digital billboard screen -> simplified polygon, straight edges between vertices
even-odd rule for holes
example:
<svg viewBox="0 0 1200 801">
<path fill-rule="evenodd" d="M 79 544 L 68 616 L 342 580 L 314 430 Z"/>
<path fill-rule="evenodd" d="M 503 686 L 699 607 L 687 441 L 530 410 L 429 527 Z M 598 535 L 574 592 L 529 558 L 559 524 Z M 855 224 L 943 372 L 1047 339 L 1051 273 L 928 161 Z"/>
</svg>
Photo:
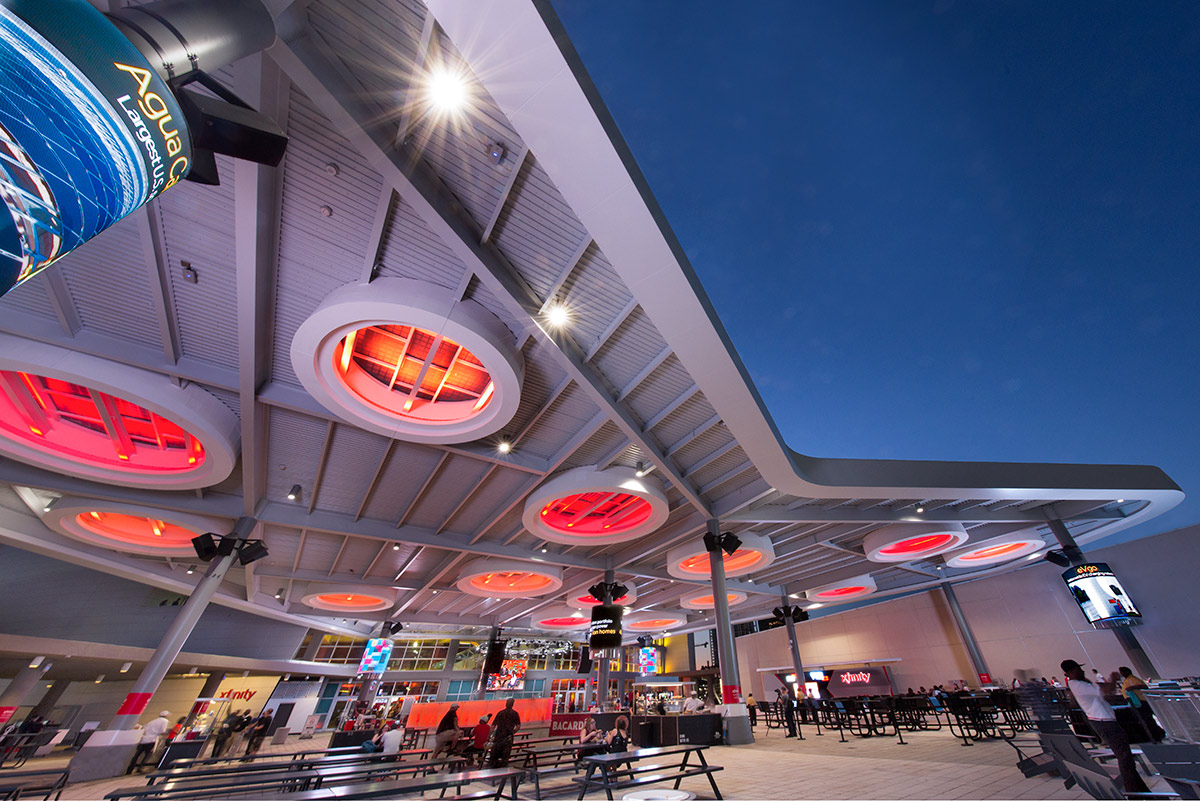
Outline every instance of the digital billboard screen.
<svg viewBox="0 0 1200 801">
<path fill-rule="evenodd" d="M 0 214 L 0 295 L 4 293 L 151 200 L 187 174 L 192 156 L 192 145 L 180 106 L 169 88 L 130 41 L 86 0 L 0 0 L 0 195 L 5 205 Z"/>
<path fill-rule="evenodd" d="M 519 691 L 524 689 L 524 680 L 527 670 L 527 660 L 503 660 L 500 672 L 488 674 L 486 687 L 486 691 Z"/>
<path fill-rule="evenodd" d="M 601 605 L 593 606 L 591 621 L 589 628 L 589 646 L 593 652 L 599 650 L 617 648 L 621 647 L 623 632 L 622 622 L 623 616 L 623 607 L 615 605 Z"/>
<path fill-rule="evenodd" d="M 384 673 L 393 649 L 392 640 L 383 638 L 371 638 L 367 643 L 358 670 L 358 674 Z"/>
<path fill-rule="evenodd" d="M 1137 622 L 1143 616 L 1106 563 L 1089 563 L 1074 566 L 1063 572 L 1062 577 L 1088 622 L 1098 627 L 1125 625 Z"/>
<path fill-rule="evenodd" d="M 653 646 L 640 648 L 638 654 L 638 666 L 640 675 L 651 675 L 659 672 L 659 657 L 660 653 L 658 648 Z"/>
</svg>

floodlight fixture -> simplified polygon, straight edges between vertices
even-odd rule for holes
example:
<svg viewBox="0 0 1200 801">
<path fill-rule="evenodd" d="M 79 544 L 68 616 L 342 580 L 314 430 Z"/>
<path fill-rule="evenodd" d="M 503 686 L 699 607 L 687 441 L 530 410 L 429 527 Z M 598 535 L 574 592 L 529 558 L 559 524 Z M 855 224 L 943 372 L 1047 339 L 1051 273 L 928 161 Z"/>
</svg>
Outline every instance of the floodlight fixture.
<svg viewBox="0 0 1200 801">
<path fill-rule="evenodd" d="M 295 501 L 300 501 L 302 494 L 302 487 L 298 484 L 294 484 L 289 491 L 287 496 L 288 500 Z"/>
<path fill-rule="evenodd" d="M 191 542 L 199 559 L 206 562 L 211 561 L 217 554 L 217 548 L 216 535 L 209 533 L 205 533 L 192 538 Z"/>
<path fill-rule="evenodd" d="M 247 565 L 264 558 L 269 555 L 268 550 L 262 540 L 250 540 L 241 545 L 238 551 L 238 557 L 241 565 Z"/>
<path fill-rule="evenodd" d="M 1062 550 L 1050 550 L 1045 553 L 1044 558 L 1047 561 L 1064 568 L 1071 566 L 1071 561 Z"/>
<path fill-rule="evenodd" d="M 274 595 L 275 599 L 282 600 L 284 596 L 284 589 L 280 588 Z"/>
</svg>

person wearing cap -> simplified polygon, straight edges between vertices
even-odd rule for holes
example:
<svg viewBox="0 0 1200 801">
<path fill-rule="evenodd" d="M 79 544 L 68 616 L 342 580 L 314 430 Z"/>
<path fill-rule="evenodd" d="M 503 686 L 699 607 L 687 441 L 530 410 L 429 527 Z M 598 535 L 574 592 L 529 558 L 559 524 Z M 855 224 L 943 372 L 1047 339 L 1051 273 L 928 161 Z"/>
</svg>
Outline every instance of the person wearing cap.
<svg viewBox="0 0 1200 801">
<path fill-rule="evenodd" d="M 515 700 L 511 697 L 506 700 L 505 708 L 498 712 L 493 719 L 492 749 L 489 761 L 489 767 L 496 768 L 507 766 L 510 758 L 515 734 L 521 727 L 521 720 L 519 714 L 514 710 Z"/>
<path fill-rule="evenodd" d="M 453 753 L 454 746 L 460 735 L 457 717 L 458 703 L 452 703 L 449 709 L 442 719 L 436 731 L 434 748 L 429 756 L 430 760 L 436 759 L 443 750 L 449 753 Z"/>
<path fill-rule="evenodd" d="M 1067 680 L 1067 687 L 1086 716 L 1093 730 L 1113 753 L 1118 764 L 1126 793 L 1148 793 L 1149 789 L 1137 770 L 1126 733 L 1116 719 L 1115 712 L 1105 700 L 1098 686 L 1086 678 L 1082 664 L 1069 659 L 1061 662 L 1061 667 Z"/>
<path fill-rule="evenodd" d="M 164 737 L 170 728 L 169 717 L 171 713 L 167 710 L 163 710 L 158 717 L 146 724 L 143 730 L 142 735 L 136 748 L 126 771 L 126 775 L 130 774 L 136 769 L 141 769 L 144 760 L 152 756 L 157 748 L 160 738 Z"/>
</svg>

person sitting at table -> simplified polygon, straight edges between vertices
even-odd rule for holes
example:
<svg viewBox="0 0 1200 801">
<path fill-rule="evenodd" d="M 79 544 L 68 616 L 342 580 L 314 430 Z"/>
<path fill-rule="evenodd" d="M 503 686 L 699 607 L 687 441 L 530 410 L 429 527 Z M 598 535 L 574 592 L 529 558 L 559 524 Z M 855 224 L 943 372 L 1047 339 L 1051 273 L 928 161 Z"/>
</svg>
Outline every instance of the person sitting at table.
<svg viewBox="0 0 1200 801">
<path fill-rule="evenodd" d="M 597 726 L 594 718 L 589 717 L 584 721 L 584 726 L 580 731 L 578 739 L 579 744 L 590 744 L 585 748 L 581 748 L 577 753 L 577 762 L 581 760 L 586 756 L 605 753 L 607 749 L 607 744 L 604 732 L 600 731 Z"/>
<path fill-rule="evenodd" d="M 454 745 L 458 740 L 460 733 L 457 720 L 458 703 L 452 703 L 440 722 L 435 735 L 435 743 L 433 751 L 429 756 L 429 760 L 435 760 L 444 750 L 452 754 Z"/>
<path fill-rule="evenodd" d="M 486 715 L 480 717 L 478 722 L 472 730 L 471 738 L 471 742 L 465 753 L 472 762 L 478 754 L 480 764 L 482 764 L 483 756 L 486 751 L 491 729 L 489 723 L 490 715 Z"/>
<path fill-rule="evenodd" d="M 628 750 L 628 733 L 629 721 L 626 716 L 622 715 L 616 719 L 614 728 L 605 736 L 606 749 L 608 753 L 621 753 Z"/>
<path fill-rule="evenodd" d="M 386 755 L 390 754 L 393 755 L 398 754 L 404 739 L 404 732 L 403 728 L 393 723 L 388 722 L 384 727 L 380 734 L 375 738 L 379 752 Z"/>
</svg>

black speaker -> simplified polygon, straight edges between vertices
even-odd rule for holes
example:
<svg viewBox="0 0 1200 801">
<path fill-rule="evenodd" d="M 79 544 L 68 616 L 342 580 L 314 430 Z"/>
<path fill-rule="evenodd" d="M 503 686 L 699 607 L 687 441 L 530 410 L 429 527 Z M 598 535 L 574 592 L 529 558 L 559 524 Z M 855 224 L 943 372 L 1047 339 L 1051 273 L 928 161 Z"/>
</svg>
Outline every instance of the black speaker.
<svg viewBox="0 0 1200 801">
<path fill-rule="evenodd" d="M 581 654 L 577 670 L 577 674 L 584 675 L 590 674 L 592 670 L 593 664 L 588 646 L 583 646 L 581 650 Z"/>
<path fill-rule="evenodd" d="M 489 643 L 489 648 L 484 662 L 483 673 L 488 674 L 500 673 L 502 669 L 505 655 L 505 651 L 506 641 L 498 640 L 493 642 Z"/>
</svg>

